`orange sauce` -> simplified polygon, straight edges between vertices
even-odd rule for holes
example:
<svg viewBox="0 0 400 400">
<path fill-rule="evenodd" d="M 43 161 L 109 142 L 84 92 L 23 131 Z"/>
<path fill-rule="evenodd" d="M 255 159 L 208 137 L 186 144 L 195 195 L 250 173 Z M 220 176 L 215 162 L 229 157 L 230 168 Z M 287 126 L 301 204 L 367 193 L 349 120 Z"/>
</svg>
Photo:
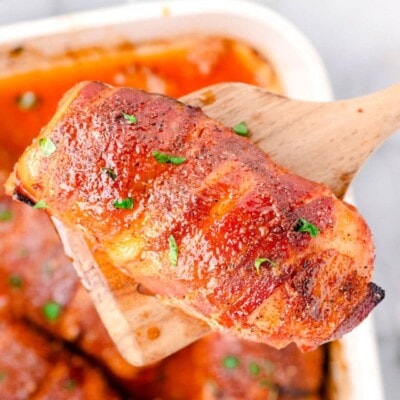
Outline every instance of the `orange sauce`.
<svg viewBox="0 0 400 400">
<path fill-rule="evenodd" d="M 84 49 L 80 51 L 68 52 L 45 62 L 41 68 L 30 68 L 24 49 L 7 55 L 9 63 L 19 66 L 13 74 L 11 67 L 5 74 L 0 72 L 0 146 L 15 158 L 49 120 L 56 109 L 59 100 L 65 92 L 76 83 L 83 80 L 98 80 L 118 86 L 128 86 L 178 97 L 214 83 L 230 81 L 240 81 L 265 87 L 273 91 L 280 92 L 279 84 L 269 63 L 247 45 L 229 39 L 213 37 L 197 37 L 189 39 L 178 39 L 174 41 L 146 43 L 137 45 L 125 44 L 109 50 L 93 49 Z M 32 92 L 37 101 L 27 109 L 21 109 L 17 100 L 27 92 Z M 26 63 L 27 67 L 21 69 L 21 63 Z"/>
</svg>

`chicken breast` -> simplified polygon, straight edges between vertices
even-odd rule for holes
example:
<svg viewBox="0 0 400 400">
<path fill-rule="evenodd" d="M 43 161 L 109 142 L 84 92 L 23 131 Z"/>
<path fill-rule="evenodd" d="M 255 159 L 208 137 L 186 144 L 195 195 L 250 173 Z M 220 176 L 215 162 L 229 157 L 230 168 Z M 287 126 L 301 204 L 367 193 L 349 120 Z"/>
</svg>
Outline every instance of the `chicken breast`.
<svg viewBox="0 0 400 400">
<path fill-rule="evenodd" d="M 65 254 L 63 247 L 49 217 L 45 214 L 14 201 L 3 193 L 2 188 L 5 182 L 6 172 L 0 167 L 0 288 L 1 308 L 7 309 L 8 314 L 36 325 L 51 335 L 68 342 L 98 361 L 120 379 L 131 380 L 136 376 L 138 370 L 123 359 L 102 323 L 85 288 L 81 284 L 72 264 Z M 47 307 L 53 307 L 56 313 L 48 315 L 44 312 Z"/>
<path fill-rule="evenodd" d="M 72 353 L 63 347 L 60 342 L 50 341 L 48 337 L 42 335 L 28 324 L 1 315 L 0 322 L 0 391 L 2 400 L 48 400 L 53 399 L 62 400 L 66 399 L 71 400 L 97 399 L 118 400 L 125 397 L 120 396 L 111 386 L 110 382 L 106 379 L 101 369 L 97 367 L 77 354 Z"/>
<path fill-rule="evenodd" d="M 241 340 L 229 335 L 223 335 L 213 332 L 170 357 L 165 359 L 154 368 L 151 375 L 147 369 L 145 374 L 153 377 L 146 382 L 144 380 L 138 382 L 134 392 L 137 397 L 143 400 L 163 399 L 186 400 L 240 400 L 291 399 L 295 400 L 316 399 L 321 399 L 324 380 L 324 360 L 326 348 L 322 345 L 313 351 L 302 353 L 293 344 L 280 351 L 263 344 Z"/>
<path fill-rule="evenodd" d="M 294 342 L 303 350 L 312 349 L 325 342 L 341 336 L 359 323 L 384 298 L 384 292 L 372 282 L 374 248 L 370 232 L 365 222 L 353 207 L 337 199 L 327 187 L 295 175 L 273 163 L 267 155 L 245 138 L 204 115 L 200 109 L 193 108 L 167 97 L 126 88 L 114 88 L 101 83 L 92 82 L 79 84 L 66 95 L 53 119 L 22 155 L 8 184 L 8 190 L 25 203 L 43 206 L 67 226 L 81 229 L 97 258 L 101 258 L 133 277 L 168 303 L 173 304 L 208 322 L 214 329 L 235 334 L 242 338 L 265 343 L 280 348 Z"/>
</svg>

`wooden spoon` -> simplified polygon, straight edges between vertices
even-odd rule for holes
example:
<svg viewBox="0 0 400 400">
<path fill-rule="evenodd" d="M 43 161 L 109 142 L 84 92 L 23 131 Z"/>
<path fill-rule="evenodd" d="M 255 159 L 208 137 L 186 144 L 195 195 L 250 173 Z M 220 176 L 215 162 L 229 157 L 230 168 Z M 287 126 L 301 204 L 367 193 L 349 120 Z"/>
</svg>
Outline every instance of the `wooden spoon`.
<svg viewBox="0 0 400 400">
<path fill-rule="evenodd" d="M 268 153 L 274 161 L 298 174 L 315 181 L 327 184 L 339 198 L 343 196 L 351 181 L 363 163 L 384 139 L 400 127 L 400 84 L 371 95 L 350 100 L 327 103 L 296 101 L 272 94 L 263 89 L 245 84 L 231 83 L 212 86 L 183 97 L 182 101 L 191 105 L 202 107 L 206 114 L 230 127 L 245 120 L 250 130 L 249 139 Z M 142 292 L 139 284 L 110 265 L 101 265 L 96 262 L 80 232 L 66 230 L 56 219 L 55 222 L 68 254 L 72 257 L 76 269 L 83 283 L 89 291 L 102 320 L 121 353 L 131 363 L 138 366 L 146 365 L 161 359 L 184 347 L 208 333 L 210 329 L 206 323 L 161 302 L 154 296 Z"/>
</svg>

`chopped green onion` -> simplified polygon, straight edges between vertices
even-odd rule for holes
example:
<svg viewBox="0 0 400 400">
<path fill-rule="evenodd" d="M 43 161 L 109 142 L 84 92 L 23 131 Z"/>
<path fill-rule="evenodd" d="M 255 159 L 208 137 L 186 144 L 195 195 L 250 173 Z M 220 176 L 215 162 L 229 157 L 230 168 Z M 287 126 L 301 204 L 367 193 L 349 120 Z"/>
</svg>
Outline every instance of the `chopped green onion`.
<svg viewBox="0 0 400 400">
<path fill-rule="evenodd" d="M 0 383 L 4 381 L 7 377 L 7 373 L 3 371 L 0 371 Z"/>
<path fill-rule="evenodd" d="M 254 263 L 258 276 L 260 273 L 260 268 L 263 263 L 267 262 L 272 266 L 276 267 L 277 265 L 276 263 L 271 260 L 267 258 L 257 258 Z"/>
<path fill-rule="evenodd" d="M 230 369 L 234 369 L 238 367 L 239 365 L 239 360 L 237 357 L 233 356 L 226 356 L 223 360 L 223 364 L 225 368 Z"/>
<path fill-rule="evenodd" d="M 48 321 L 56 321 L 59 317 L 61 313 L 61 305 L 58 303 L 54 301 L 50 301 L 43 306 L 42 310 L 43 314 Z"/>
<path fill-rule="evenodd" d="M 178 262 L 178 254 L 179 252 L 177 244 L 175 239 L 173 235 L 170 235 L 169 238 L 169 254 L 170 262 L 172 266 L 177 266 Z"/>
<path fill-rule="evenodd" d="M 261 369 L 259 365 L 257 363 L 253 362 L 251 362 L 248 367 L 249 369 L 249 373 L 254 376 L 259 374 Z"/>
<path fill-rule="evenodd" d="M 21 276 L 17 275 L 11 275 L 9 278 L 9 284 L 14 288 L 18 288 L 18 289 L 22 288 L 23 284 L 23 280 Z"/>
<path fill-rule="evenodd" d="M 314 225 L 303 218 L 300 218 L 297 222 L 295 226 L 294 230 L 300 232 L 304 232 L 309 233 L 311 237 L 317 237 L 320 232 L 320 230 Z"/>
<path fill-rule="evenodd" d="M 48 206 L 46 202 L 42 200 L 40 200 L 32 207 L 35 209 L 46 209 Z"/>
<path fill-rule="evenodd" d="M 241 136 L 248 136 L 249 132 L 247 125 L 245 121 L 243 121 L 233 126 L 232 128 L 235 133 Z"/>
<path fill-rule="evenodd" d="M 111 179 L 115 181 L 117 177 L 117 175 L 115 171 L 113 169 L 105 167 L 101 167 L 102 171 L 108 175 Z"/>
<path fill-rule="evenodd" d="M 134 204 L 133 198 L 129 197 L 124 199 L 114 201 L 113 204 L 114 207 L 118 209 L 132 209 Z"/>
<path fill-rule="evenodd" d="M 181 164 L 187 160 L 183 157 L 177 156 L 171 156 L 164 153 L 162 153 L 158 151 L 153 151 L 152 154 L 155 159 L 160 163 L 164 164 L 165 163 L 169 163 L 177 165 Z"/>
<path fill-rule="evenodd" d="M 130 124 L 134 124 L 138 121 L 137 120 L 136 116 L 127 114 L 127 113 L 122 112 L 122 114 L 126 121 L 127 120 Z"/>
<path fill-rule="evenodd" d="M 17 103 L 18 107 L 22 110 L 30 110 L 32 109 L 38 105 L 38 98 L 36 94 L 32 91 L 28 91 L 24 93 L 17 97 Z"/>
<path fill-rule="evenodd" d="M 39 139 L 39 144 L 40 148 L 44 155 L 49 156 L 55 152 L 56 151 L 56 147 L 53 141 L 49 138 L 44 137 Z"/>
<path fill-rule="evenodd" d="M 0 211 L 0 221 L 8 221 L 12 219 L 12 212 L 9 210 L 2 210 L 4 211 Z"/>
</svg>

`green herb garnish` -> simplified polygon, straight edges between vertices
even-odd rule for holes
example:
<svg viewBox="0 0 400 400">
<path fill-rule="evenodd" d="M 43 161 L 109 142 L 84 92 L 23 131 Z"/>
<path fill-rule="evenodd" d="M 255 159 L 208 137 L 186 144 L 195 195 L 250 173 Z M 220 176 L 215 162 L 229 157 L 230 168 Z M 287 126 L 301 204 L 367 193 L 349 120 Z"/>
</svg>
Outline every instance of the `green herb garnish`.
<svg viewBox="0 0 400 400">
<path fill-rule="evenodd" d="M 46 209 L 48 206 L 46 202 L 42 200 L 40 200 L 32 207 L 35 209 Z"/>
<path fill-rule="evenodd" d="M 7 377 L 7 373 L 3 371 L 0 371 L 0 383 L 4 381 Z"/>
<path fill-rule="evenodd" d="M 296 223 L 294 230 L 300 232 L 304 232 L 309 233 L 311 237 L 317 237 L 320 232 L 320 230 L 314 225 L 303 218 L 300 218 Z"/>
<path fill-rule="evenodd" d="M 30 110 L 37 106 L 38 104 L 38 99 L 37 95 L 33 92 L 32 91 L 28 91 L 24 93 L 17 97 L 17 104 L 20 109 L 26 111 L 26 110 Z"/>
<path fill-rule="evenodd" d="M 173 266 L 177 266 L 178 262 L 178 254 L 179 252 L 177 244 L 175 239 L 173 235 L 170 235 L 168 241 L 169 239 L 169 252 L 170 264 Z"/>
<path fill-rule="evenodd" d="M 164 164 L 165 163 L 170 163 L 176 165 L 182 164 L 186 160 L 184 157 L 176 156 L 171 156 L 164 153 L 162 153 L 158 151 L 153 151 L 152 154 L 155 159 L 160 163 Z"/>
<path fill-rule="evenodd" d="M 135 124 L 137 121 L 137 117 L 133 115 L 130 115 L 126 113 L 122 112 L 122 114 L 125 119 L 126 120 L 131 124 Z"/>
<path fill-rule="evenodd" d="M 39 144 L 40 148 L 44 155 L 49 156 L 55 152 L 56 151 L 56 147 L 53 141 L 49 138 L 44 137 L 39 139 Z"/>
<path fill-rule="evenodd" d="M 256 269 L 258 276 L 260 273 L 260 268 L 262 264 L 266 262 L 270 264 L 272 266 L 276 267 L 277 265 L 276 263 L 271 260 L 267 258 L 257 258 L 255 261 L 254 265 Z"/>
<path fill-rule="evenodd" d="M 2 210 L 4 211 L 0 211 L 0 221 L 8 221 L 12 219 L 12 212 L 9 210 Z"/>
<path fill-rule="evenodd" d="M 113 202 L 113 206 L 118 209 L 132 209 L 134 204 L 134 202 L 133 198 L 129 197 L 128 198 L 117 200 Z"/>
<path fill-rule="evenodd" d="M 259 374 L 261 370 L 260 366 L 256 363 L 255 362 L 251 362 L 248 367 L 249 369 L 249 373 L 254 376 Z"/>
<path fill-rule="evenodd" d="M 69 391 L 73 391 L 77 386 L 77 382 L 73 379 L 69 379 L 65 382 L 64 386 L 65 390 Z"/>
<path fill-rule="evenodd" d="M 239 360 L 237 357 L 233 356 L 226 356 L 223 360 L 223 364 L 225 368 L 230 369 L 234 369 L 238 367 L 239 365 Z"/>
<path fill-rule="evenodd" d="M 23 280 L 21 276 L 17 275 L 12 275 L 10 276 L 9 277 L 9 283 L 13 288 L 17 288 L 18 289 L 22 288 L 23 284 Z"/>
<path fill-rule="evenodd" d="M 59 317 L 61 313 L 61 305 L 55 301 L 51 301 L 47 303 L 42 307 L 42 312 L 45 318 L 49 321 L 56 321 Z"/>
<path fill-rule="evenodd" d="M 247 125 L 245 121 L 243 121 L 233 126 L 232 128 L 235 133 L 241 136 L 248 136 L 249 132 Z"/>
<path fill-rule="evenodd" d="M 105 167 L 103 167 L 101 168 L 103 172 L 107 175 L 113 180 L 115 181 L 117 177 L 117 175 L 115 171 L 113 169 Z"/>
</svg>

